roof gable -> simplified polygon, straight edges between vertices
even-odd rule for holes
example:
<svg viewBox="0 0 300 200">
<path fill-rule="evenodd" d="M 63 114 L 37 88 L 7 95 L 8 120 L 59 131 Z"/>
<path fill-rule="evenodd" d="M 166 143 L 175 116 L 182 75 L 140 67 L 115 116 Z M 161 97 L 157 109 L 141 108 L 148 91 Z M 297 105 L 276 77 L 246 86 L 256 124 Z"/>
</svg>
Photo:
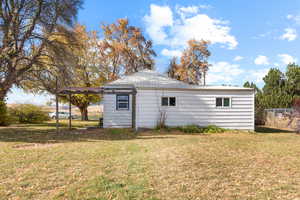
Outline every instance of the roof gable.
<svg viewBox="0 0 300 200">
<path fill-rule="evenodd" d="M 188 88 L 191 86 L 190 85 L 180 81 L 170 78 L 165 75 L 164 75 L 152 70 L 142 70 L 144 71 L 137 72 L 133 74 L 125 76 L 108 84 L 107 85 L 107 86 L 120 85 L 132 85 L 136 87 L 144 87 L 173 88 Z"/>
</svg>

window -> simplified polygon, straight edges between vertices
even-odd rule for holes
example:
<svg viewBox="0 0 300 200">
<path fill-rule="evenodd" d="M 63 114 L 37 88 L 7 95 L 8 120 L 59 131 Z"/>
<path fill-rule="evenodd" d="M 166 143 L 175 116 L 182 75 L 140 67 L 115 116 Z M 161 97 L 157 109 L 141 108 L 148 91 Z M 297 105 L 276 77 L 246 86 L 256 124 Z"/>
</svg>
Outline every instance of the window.
<svg viewBox="0 0 300 200">
<path fill-rule="evenodd" d="M 218 97 L 217 99 L 216 97 L 216 107 L 228 107 L 226 108 L 230 107 L 231 102 L 230 99 L 231 98 L 225 97 L 227 98 L 222 97 Z"/>
<path fill-rule="evenodd" d="M 216 107 L 222 107 L 222 98 L 216 98 Z"/>
<path fill-rule="evenodd" d="M 162 97 L 162 101 L 161 105 L 164 106 L 168 106 L 168 97 Z"/>
<path fill-rule="evenodd" d="M 161 100 L 161 105 L 164 106 L 176 106 L 176 97 L 162 97 Z"/>
<path fill-rule="evenodd" d="M 224 98 L 223 101 L 223 107 L 230 107 L 230 99 L 228 98 Z"/>
<path fill-rule="evenodd" d="M 169 106 L 176 106 L 176 98 L 174 97 L 169 97 Z"/>
<path fill-rule="evenodd" d="M 117 110 L 129 110 L 129 95 L 123 94 L 117 94 L 116 99 L 116 106 Z"/>
</svg>

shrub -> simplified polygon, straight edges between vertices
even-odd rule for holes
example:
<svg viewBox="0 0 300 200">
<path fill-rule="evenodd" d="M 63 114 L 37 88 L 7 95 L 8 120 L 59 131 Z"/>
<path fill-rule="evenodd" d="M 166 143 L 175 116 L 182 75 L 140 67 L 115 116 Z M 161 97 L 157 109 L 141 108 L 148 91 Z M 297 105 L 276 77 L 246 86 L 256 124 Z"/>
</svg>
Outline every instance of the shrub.
<svg viewBox="0 0 300 200">
<path fill-rule="evenodd" d="M 196 125 L 186 125 L 188 126 L 177 127 L 177 130 L 181 131 L 185 133 L 222 133 L 226 131 L 226 129 L 222 128 L 219 127 L 214 125 L 210 125 L 206 127 L 200 127 Z"/>
<path fill-rule="evenodd" d="M 189 125 L 185 126 L 179 127 L 177 128 L 180 132 L 181 131 L 185 133 L 203 133 L 203 128 L 200 127 L 196 125 Z"/>
<path fill-rule="evenodd" d="M 4 101 L 0 101 L 0 126 L 6 126 L 10 124 L 10 122 L 7 110 L 6 103 Z"/>
<path fill-rule="evenodd" d="M 222 128 L 214 125 L 209 125 L 206 127 L 202 127 L 195 125 L 185 125 L 187 126 L 172 127 L 168 127 L 162 128 L 158 127 L 154 128 L 159 131 L 162 130 L 170 132 L 175 130 L 186 133 L 209 133 L 207 134 L 214 133 L 222 133 L 226 131 L 227 129 Z"/>
<path fill-rule="evenodd" d="M 29 104 L 21 104 L 9 109 L 9 113 L 12 117 L 17 119 L 18 122 L 23 123 L 41 123 L 50 119 L 47 113 L 40 107 L 35 105 Z"/>
<path fill-rule="evenodd" d="M 226 129 L 218 127 L 218 126 L 213 125 L 209 125 L 203 129 L 203 132 L 206 133 L 222 133 L 226 131 Z"/>
</svg>

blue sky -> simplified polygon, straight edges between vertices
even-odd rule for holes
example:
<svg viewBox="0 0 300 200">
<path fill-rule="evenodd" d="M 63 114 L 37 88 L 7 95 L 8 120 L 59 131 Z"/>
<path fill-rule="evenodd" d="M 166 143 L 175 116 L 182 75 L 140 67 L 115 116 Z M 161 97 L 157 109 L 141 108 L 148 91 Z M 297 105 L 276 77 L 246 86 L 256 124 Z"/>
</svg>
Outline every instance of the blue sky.
<svg viewBox="0 0 300 200">
<path fill-rule="evenodd" d="M 156 59 L 156 69 L 161 72 L 165 72 L 170 58 L 175 55 L 180 56 L 180 52 L 186 47 L 186 41 L 190 38 L 211 40 L 210 48 L 212 54 L 210 58 L 211 68 L 208 74 L 208 82 L 213 85 L 224 84 L 241 85 L 247 80 L 257 83 L 260 87 L 263 85 L 262 78 L 271 67 L 276 67 L 284 71 L 286 65 L 290 62 L 298 62 L 300 58 L 300 0 L 254 0 L 250 1 L 232 0 L 221 1 L 213 0 L 207 1 L 203 0 L 130 0 L 126 1 L 108 0 L 86 0 L 81 11 L 79 11 L 78 22 L 87 26 L 89 30 L 100 30 L 101 23 L 113 23 L 119 18 L 127 17 L 132 25 L 140 27 L 147 38 L 153 40 L 154 48 L 158 55 Z M 27 102 L 39 104 L 45 103 L 51 96 L 46 95 L 39 95 L 25 94 L 22 90 L 14 88 L 8 96 L 8 103 L 22 103 Z"/>
</svg>

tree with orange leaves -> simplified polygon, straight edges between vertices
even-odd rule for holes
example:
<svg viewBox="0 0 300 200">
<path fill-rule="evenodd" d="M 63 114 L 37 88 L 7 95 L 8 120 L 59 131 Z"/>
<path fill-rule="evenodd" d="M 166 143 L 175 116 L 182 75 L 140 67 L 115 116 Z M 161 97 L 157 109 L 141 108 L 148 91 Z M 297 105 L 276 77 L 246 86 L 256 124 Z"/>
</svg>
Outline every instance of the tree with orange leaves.
<svg viewBox="0 0 300 200">
<path fill-rule="evenodd" d="M 201 84 L 205 85 L 206 83 L 206 75 L 210 65 L 208 62 L 208 59 L 211 54 L 209 50 L 208 49 L 209 42 L 207 41 L 202 40 L 198 41 L 193 39 L 188 41 L 188 47 L 184 50 L 180 59 L 180 63 L 178 65 L 176 62 L 176 58 L 173 58 L 170 63 L 168 71 L 169 76 L 178 80 L 179 80 L 192 84 L 197 84 L 197 85 Z"/>
<path fill-rule="evenodd" d="M 101 26 L 104 32 L 104 38 L 100 45 L 100 52 L 103 62 L 102 67 L 108 74 L 108 80 L 114 80 L 118 78 L 123 74 L 130 74 L 138 71 L 144 69 L 154 69 L 154 62 L 153 57 L 157 55 L 152 48 L 152 42 L 144 37 L 140 29 L 134 26 L 129 25 L 128 19 L 120 19 L 115 23 Z"/>
</svg>

